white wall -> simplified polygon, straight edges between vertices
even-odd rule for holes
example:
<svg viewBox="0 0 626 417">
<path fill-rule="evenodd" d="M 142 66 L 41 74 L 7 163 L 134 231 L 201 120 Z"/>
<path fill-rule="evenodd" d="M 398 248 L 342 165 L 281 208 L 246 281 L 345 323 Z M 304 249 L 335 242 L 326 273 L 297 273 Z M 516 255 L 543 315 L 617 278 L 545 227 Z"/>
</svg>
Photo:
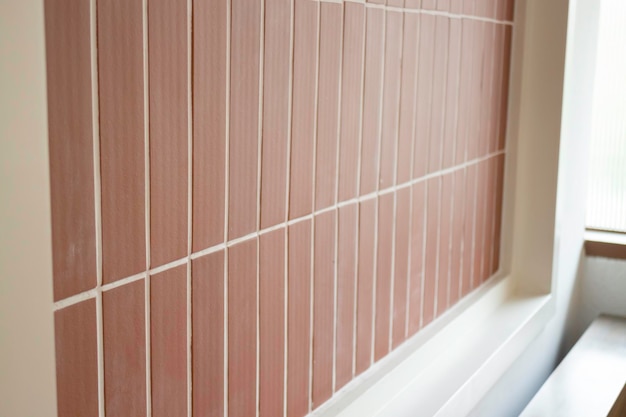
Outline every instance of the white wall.
<svg viewBox="0 0 626 417">
<path fill-rule="evenodd" d="M 530 79 L 531 82 L 544 83 L 547 88 L 563 87 L 562 121 L 551 108 L 552 119 L 544 122 L 554 129 L 554 124 L 560 124 L 561 132 L 555 237 L 553 283 L 557 306 L 556 314 L 536 341 L 527 349 L 474 410 L 471 415 L 475 417 L 496 417 L 517 416 L 540 387 L 562 357 L 580 335 L 581 330 L 577 322 L 577 313 L 580 308 L 580 293 L 584 260 L 583 250 L 585 217 L 585 183 L 591 115 L 592 82 L 595 71 L 594 67 L 599 16 L 599 0 L 528 0 L 520 2 L 535 10 L 530 15 L 544 19 L 552 19 L 552 32 L 537 34 L 545 37 L 546 44 L 555 46 L 551 55 L 547 53 L 538 70 L 546 74 L 544 78 Z M 567 53 L 563 72 L 563 47 L 567 25 Z M 558 141 L 558 136 L 553 136 L 551 140 Z"/>
<path fill-rule="evenodd" d="M 46 102 L 43 2 L 39 0 L 0 0 L 0 416 L 21 417 L 56 417 L 56 406 L 52 296 L 52 273 Z"/>
</svg>

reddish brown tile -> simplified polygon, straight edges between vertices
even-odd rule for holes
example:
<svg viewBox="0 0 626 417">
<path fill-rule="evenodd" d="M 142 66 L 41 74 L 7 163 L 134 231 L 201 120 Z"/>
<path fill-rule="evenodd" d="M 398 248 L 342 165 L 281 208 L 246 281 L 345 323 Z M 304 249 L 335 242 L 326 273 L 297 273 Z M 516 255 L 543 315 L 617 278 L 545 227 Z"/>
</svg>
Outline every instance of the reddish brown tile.
<svg viewBox="0 0 626 417">
<path fill-rule="evenodd" d="M 420 329 L 422 312 L 422 303 L 424 268 L 424 248 L 426 228 L 425 218 L 426 210 L 426 182 L 420 182 L 412 186 L 412 202 L 411 223 L 410 250 L 409 286 L 408 291 L 409 295 L 407 307 L 409 311 L 408 315 L 409 319 L 408 327 L 409 335 L 413 335 Z"/>
<path fill-rule="evenodd" d="M 361 171 L 360 194 L 364 195 L 377 190 L 379 163 L 380 119 L 383 67 L 384 11 L 380 9 L 368 8 L 366 12 L 366 46 L 363 115 L 362 146 L 361 155 Z"/>
<path fill-rule="evenodd" d="M 362 75 L 364 40 L 365 8 L 361 5 L 349 2 L 344 4 L 344 27 L 342 72 L 340 146 L 338 179 L 339 183 L 338 196 L 339 202 L 356 197 L 358 192 L 357 188 L 360 133 L 361 98 L 363 93 L 362 88 Z"/>
<path fill-rule="evenodd" d="M 457 19 L 449 19 L 449 39 L 446 90 L 445 109 L 445 121 L 443 133 L 442 168 L 448 168 L 455 165 L 456 143 L 458 120 L 459 94 L 461 73 L 462 69 L 460 65 L 461 55 L 461 45 L 462 39 L 461 35 L 462 21 Z"/>
<path fill-rule="evenodd" d="M 488 161 L 483 161 L 477 165 L 476 206 L 475 211 L 474 244 L 473 267 L 474 285 L 475 287 L 481 284 L 484 278 L 483 271 L 484 264 L 483 264 L 485 248 L 485 234 L 486 212 L 486 199 L 487 169 Z"/>
<path fill-rule="evenodd" d="M 374 261 L 376 253 L 375 241 L 376 199 L 370 199 L 360 203 L 359 214 L 359 239 L 357 296 L 356 337 L 356 374 L 360 374 L 370 366 L 372 358 L 373 305 L 374 277 Z"/>
<path fill-rule="evenodd" d="M 515 7 L 515 1 L 517 0 L 504 0 L 505 4 L 504 13 L 504 19 L 508 21 L 513 21 L 514 17 Z"/>
<path fill-rule="evenodd" d="M 395 185 L 396 157 L 398 136 L 399 102 L 402 59 L 403 21 L 403 13 L 393 12 L 387 12 L 386 18 L 385 55 L 385 63 L 383 93 L 382 128 L 379 183 L 379 189 L 385 189 Z"/>
<path fill-rule="evenodd" d="M 472 15 L 474 14 L 475 6 L 475 2 L 478 0 L 463 0 L 463 9 L 462 13 L 466 15 Z"/>
<path fill-rule="evenodd" d="M 288 233 L 288 338 L 287 353 L 288 357 L 287 370 L 287 417 L 302 417 L 309 413 L 309 375 L 310 353 L 311 263 L 311 220 L 306 220 L 289 226 Z"/>
<path fill-rule="evenodd" d="M 405 337 L 407 304 L 407 294 L 409 273 L 409 252 L 411 233 L 410 227 L 411 221 L 410 204 L 411 206 L 411 189 L 407 187 L 398 190 L 396 199 L 395 242 L 394 274 L 393 312 L 392 345 L 394 348 L 404 341 Z"/>
<path fill-rule="evenodd" d="M 437 2 L 437 10 L 442 11 L 450 11 L 451 4 L 451 0 L 439 0 Z"/>
<path fill-rule="evenodd" d="M 493 274 L 499 271 L 502 234 L 502 213 L 504 177 L 504 173 L 505 155 L 500 155 L 495 159 L 497 159 L 495 171 L 496 178 L 495 215 L 495 222 L 493 236 L 493 249 L 491 259 L 491 273 Z"/>
<path fill-rule="evenodd" d="M 492 98 L 494 74 L 493 71 L 494 62 L 493 57 L 493 43 L 495 31 L 495 25 L 491 23 L 484 23 L 483 49 L 482 78 L 481 83 L 482 87 L 480 100 L 481 104 L 478 153 L 478 156 L 485 156 L 489 150 L 492 132 L 492 126 L 493 122 L 492 118 L 493 102 Z"/>
<path fill-rule="evenodd" d="M 493 0 L 475 0 L 475 12 L 474 10 L 475 15 L 482 17 L 491 17 L 494 10 Z"/>
<path fill-rule="evenodd" d="M 419 9 L 421 6 L 421 1 L 423 0 L 405 0 L 405 6 L 406 8 L 415 9 Z"/>
<path fill-rule="evenodd" d="M 422 327 L 428 324 L 435 318 L 438 274 L 439 225 L 441 217 L 440 214 L 441 206 L 440 202 L 441 194 L 441 177 L 428 179 L 427 186 L 427 196 L 426 200 L 427 210 L 426 231 L 424 263 L 423 307 L 422 310 Z"/>
<path fill-rule="evenodd" d="M 483 109 L 481 79 L 482 81 L 482 70 L 484 51 L 485 22 L 475 20 L 470 22 L 473 27 L 472 45 L 471 47 L 472 53 L 471 64 L 471 78 L 470 97 L 471 103 L 468 114 L 469 118 L 469 129 L 467 139 L 467 160 L 473 160 L 480 156 L 480 152 L 481 140 L 480 136 L 482 132 L 481 125 L 481 113 Z"/>
<path fill-rule="evenodd" d="M 508 96 L 510 77 L 511 44 L 512 34 L 512 30 L 510 26 L 506 26 L 504 29 L 504 50 L 502 58 L 503 62 L 501 71 L 502 77 L 499 101 L 499 124 L 497 136 L 498 145 L 497 149 L 501 150 L 505 149 L 508 112 Z"/>
<path fill-rule="evenodd" d="M 465 170 L 459 170 L 454 173 L 453 209 L 451 247 L 450 278 L 450 305 L 454 305 L 459 300 L 462 282 L 462 271 L 461 267 L 463 246 L 463 226 L 465 210 Z"/>
<path fill-rule="evenodd" d="M 437 3 L 441 2 L 437 0 L 422 0 L 421 4 L 421 8 L 423 9 L 430 10 L 436 10 L 438 7 Z"/>
<path fill-rule="evenodd" d="M 431 127 L 431 120 L 433 81 L 434 53 L 435 44 L 433 40 L 435 37 L 435 25 L 436 17 L 424 14 L 420 18 L 420 33 L 418 63 L 418 85 L 416 109 L 415 122 L 415 135 L 413 173 L 413 178 L 421 177 L 427 173 L 429 161 L 429 143 Z"/>
<path fill-rule="evenodd" d="M 212 417 L 223 417 L 224 411 L 224 250 L 192 260 L 192 407 L 193 415 L 198 415 Z"/>
<path fill-rule="evenodd" d="M 404 0 L 387 0 L 387 4 L 388 6 L 399 7 L 404 7 Z"/>
<path fill-rule="evenodd" d="M 150 277 L 150 317 L 151 339 L 151 363 L 152 413 L 153 417 L 180 415 L 187 415 L 187 296 L 186 279 L 187 275 L 186 264 Z"/>
<path fill-rule="evenodd" d="M 290 73 L 291 64 L 290 60 L 291 8 L 292 1 L 288 0 L 268 0 L 265 4 L 264 64 L 263 111 L 263 130 L 261 176 L 261 228 L 266 228 L 285 221 L 286 199 L 288 132 Z"/>
<path fill-rule="evenodd" d="M 97 16 L 99 95 L 101 174 L 103 283 L 109 283 L 145 270 L 145 236 L 144 109 L 143 37 L 142 28 L 142 0 L 119 1 L 102 0 L 97 3 Z"/>
<path fill-rule="evenodd" d="M 259 313 L 260 334 L 259 371 L 259 417 L 281 416 L 283 412 L 284 369 L 285 305 L 285 232 L 283 228 L 260 236 L 259 280 L 260 298 Z"/>
<path fill-rule="evenodd" d="M 228 397 L 228 407 L 229 415 L 236 416 L 250 416 L 256 414 L 257 402 L 256 384 L 257 366 L 257 281 L 257 239 L 252 239 L 238 244 L 228 249 Z"/>
<path fill-rule="evenodd" d="M 336 356 L 336 391 L 352 379 L 353 362 L 354 323 L 357 256 L 357 235 L 358 231 L 357 204 L 352 204 L 338 209 L 338 251 L 337 260 L 338 264 L 337 283 L 337 303 Z"/>
<path fill-rule="evenodd" d="M 141 416 L 146 416 L 146 392 L 145 311 L 144 280 L 141 280 L 104 292 L 102 297 L 103 317 L 104 382 L 105 405 L 106 415 L 110 417 Z"/>
<path fill-rule="evenodd" d="M 187 254 L 187 226 L 188 130 L 188 120 L 187 37 L 188 33 L 187 20 L 187 1 L 151 0 L 148 10 L 148 48 L 149 78 L 150 186 L 150 259 L 151 267 L 156 267 L 183 257 Z"/>
<path fill-rule="evenodd" d="M 339 86 L 341 54 L 342 7 L 338 4 L 321 3 L 319 69 L 318 106 L 315 192 L 315 209 L 319 210 L 334 204 L 336 197 L 337 175 L 337 151 L 338 131 Z"/>
<path fill-rule="evenodd" d="M 231 6 L 231 25 L 230 52 L 231 56 L 230 71 L 230 127 L 229 150 L 229 239 L 243 236 L 256 230 L 257 222 L 257 193 L 258 143 L 259 70 L 261 5 L 258 1 L 250 3 L 243 0 L 233 0 Z"/>
<path fill-rule="evenodd" d="M 366 0 L 367 3 L 384 4 L 385 4 L 385 0 Z"/>
<path fill-rule="evenodd" d="M 392 287 L 393 249 L 394 229 L 394 195 L 390 193 L 379 196 L 378 205 L 378 229 L 375 296 L 376 303 L 375 312 L 375 348 L 374 356 L 376 361 L 379 360 L 389 352 L 390 337 L 391 293 Z"/>
<path fill-rule="evenodd" d="M 207 1 L 194 0 L 193 6 L 193 179 L 192 247 L 195 252 L 217 244 L 224 241 L 225 196 L 226 118 L 227 76 L 226 72 L 227 32 L 227 0 Z"/>
<path fill-rule="evenodd" d="M 432 172 L 440 170 L 442 166 L 444 125 L 446 117 L 445 108 L 447 67 L 449 36 L 449 18 L 441 16 L 437 16 L 435 21 L 434 56 L 434 63 L 432 83 L 432 100 L 430 136 L 429 143 L 428 172 Z M 446 115 L 451 119 L 452 115 Z"/>
<path fill-rule="evenodd" d="M 404 13 L 404 26 L 402 56 L 400 103 L 399 130 L 397 160 L 397 183 L 402 184 L 408 181 L 412 178 L 411 168 L 414 131 L 414 122 L 416 95 L 417 67 L 417 60 L 419 28 L 419 15 L 412 13 Z"/>
<path fill-rule="evenodd" d="M 460 63 L 459 86 L 459 90 L 458 121 L 456 131 L 455 164 L 459 164 L 467 161 L 467 148 L 469 139 L 472 107 L 474 106 L 472 94 L 472 74 L 471 70 L 473 49 L 473 22 L 469 20 L 462 20 L 461 59 Z"/>
<path fill-rule="evenodd" d="M 463 12 L 464 3 L 468 2 L 468 0 L 450 0 L 450 2 L 449 9 L 451 13 L 456 14 L 462 14 Z"/>
<path fill-rule="evenodd" d="M 292 125 L 289 206 L 289 218 L 293 219 L 311 213 L 313 209 L 313 189 L 315 112 L 316 80 L 318 33 L 318 3 L 305 0 L 296 0 L 295 5 L 293 83 Z"/>
<path fill-rule="evenodd" d="M 448 173 L 442 177 L 441 186 L 441 197 L 439 209 L 440 222 L 439 229 L 439 250 L 437 272 L 437 289 L 436 316 L 439 316 L 449 308 L 450 276 L 451 248 L 452 243 L 451 239 L 453 214 L 453 173 Z"/>
<path fill-rule="evenodd" d="M 44 2 L 45 10 L 49 135 L 52 243 L 53 253 L 54 301 L 94 288 L 96 284 L 96 253 L 94 193 L 92 105 L 91 83 L 90 24 L 89 3 L 83 2 L 77 3 L 67 0 Z"/>
<path fill-rule="evenodd" d="M 471 165 L 466 169 L 465 184 L 465 217 L 463 229 L 463 239 L 462 284 L 462 296 L 464 296 L 473 290 L 476 281 L 474 277 L 473 263 L 474 257 L 474 236 L 476 205 L 476 178 L 477 172 L 476 165 Z"/>
<path fill-rule="evenodd" d="M 94 417 L 98 416 L 98 375 L 96 321 L 96 306 L 95 299 L 90 299 L 54 312 L 57 394 L 57 411 L 59 416 L 77 416 Z"/>
<path fill-rule="evenodd" d="M 487 167 L 487 171 L 484 188 L 485 209 L 484 236 L 482 267 L 482 277 L 483 281 L 487 280 L 492 275 L 491 266 L 493 248 L 495 225 L 496 220 L 495 215 L 496 191 L 497 186 L 496 181 L 497 158 L 492 156 L 486 163 Z"/>
<path fill-rule="evenodd" d="M 313 335 L 313 360 L 312 399 L 313 407 L 317 407 L 332 396 L 334 325 L 334 316 L 335 266 L 336 262 L 335 255 L 335 245 L 336 211 L 333 210 L 316 216 L 314 220 L 315 233 L 314 260 L 314 298 Z"/>
<path fill-rule="evenodd" d="M 491 115 L 488 153 L 493 153 L 497 151 L 499 141 L 498 137 L 500 125 L 500 118 L 503 117 L 500 107 L 500 99 L 502 92 L 502 80 L 504 76 L 503 71 L 503 46 L 505 26 L 501 25 L 495 25 L 495 30 L 493 40 L 493 67 L 492 88 L 492 93 L 490 97 Z"/>
</svg>

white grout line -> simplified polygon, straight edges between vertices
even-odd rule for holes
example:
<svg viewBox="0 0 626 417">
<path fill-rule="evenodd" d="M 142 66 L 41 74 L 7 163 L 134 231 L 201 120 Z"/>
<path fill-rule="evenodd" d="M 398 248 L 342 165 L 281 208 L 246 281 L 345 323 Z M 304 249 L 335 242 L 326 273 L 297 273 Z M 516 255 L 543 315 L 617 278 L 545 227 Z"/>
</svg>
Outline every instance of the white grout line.
<svg viewBox="0 0 626 417">
<path fill-rule="evenodd" d="M 341 140 L 342 98 L 343 68 L 344 34 L 345 7 L 341 4 L 341 26 L 339 52 L 338 87 L 337 107 L 337 122 L 335 138 L 336 138 L 335 179 L 334 205 L 336 206 L 339 199 L 339 194 L 340 144 Z M 333 346 L 332 381 L 332 393 L 336 393 L 336 377 L 337 355 L 337 338 L 338 304 L 338 286 L 339 272 L 338 268 L 339 260 L 339 208 L 335 209 L 335 235 L 334 272 L 334 301 Z"/>
<path fill-rule="evenodd" d="M 286 169 L 285 194 L 285 200 L 284 223 L 287 224 L 289 217 L 289 195 L 291 175 L 291 154 L 292 120 L 293 84 L 293 77 L 295 17 L 295 0 L 290 0 L 290 28 L 289 51 L 288 101 L 287 134 Z M 289 283 L 288 279 L 289 275 L 288 263 L 289 255 L 289 237 L 288 228 L 286 225 L 284 229 L 284 327 L 283 331 L 284 337 L 283 374 L 283 416 L 287 417 L 288 393 L 288 338 L 289 334 L 288 329 Z"/>
<path fill-rule="evenodd" d="M 187 98 L 188 146 L 187 163 L 188 172 L 187 175 L 187 192 L 188 196 L 187 205 L 187 221 L 188 219 L 187 240 L 186 294 L 187 320 L 187 413 L 188 417 L 192 417 L 193 411 L 193 374 L 192 341 L 193 337 L 192 330 L 192 275 L 191 253 L 193 252 L 192 243 L 193 199 L 193 103 L 192 99 L 193 95 L 193 27 L 193 4 L 192 0 L 187 0 Z"/>
<path fill-rule="evenodd" d="M 192 260 L 229 248 L 235 245 L 287 227 L 313 218 L 337 209 L 354 204 L 357 205 L 362 202 L 378 198 L 379 196 L 395 192 L 404 188 L 409 188 L 413 185 L 441 176 L 468 168 L 489 159 L 505 154 L 504 149 L 458 165 L 453 167 L 430 173 L 426 175 L 380 191 L 371 193 L 338 203 L 315 212 L 250 234 L 193 253 L 189 255 L 166 264 L 147 270 L 148 275 L 154 275 L 184 264 Z M 54 312 L 87 299 L 95 297 L 95 288 L 58 301 L 54 303 Z M 107 291 L 143 279 L 147 272 L 142 272 L 101 286 L 101 291 Z"/>
<path fill-rule="evenodd" d="M 314 294 L 315 270 L 314 266 L 315 260 L 315 219 L 313 214 L 311 221 L 310 254 L 311 258 L 310 277 L 310 319 L 309 360 L 309 412 L 313 411 L 313 376 L 314 322 L 314 305 L 315 299 Z M 321 26 L 321 4 L 317 6 L 316 45 L 315 84 L 314 112 L 313 135 L 314 144 L 313 147 L 313 163 L 312 168 L 313 172 L 312 197 L 312 207 L 315 211 L 316 197 L 316 175 L 317 153 L 317 129 L 318 117 L 319 95 L 319 73 Z"/>
<path fill-rule="evenodd" d="M 223 241 L 228 242 L 230 179 L 230 116 L 231 64 L 231 42 L 232 20 L 232 0 L 227 0 L 226 17 L 226 71 L 225 118 L 225 170 L 224 174 L 225 180 L 224 197 L 224 232 Z M 220 249 L 224 248 L 224 276 L 223 289 L 224 293 L 223 324 L 224 373 L 223 388 L 223 403 L 224 417 L 228 417 L 229 409 L 228 399 L 229 355 L 229 330 L 228 326 L 229 300 L 228 276 L 229 272 L 229 251 L 224 243 Z"/>
<path fill-rule="evenodd" d="M 261 188 L 262 172 L 261 168 L 262 162 L 263 125 L 264 65 L 264 55 L 265 51 L 264 47 L 265 35 L 265 1 L 260 1 L 260 19 L 259 42 L 259 80 L 257 132 L 258 139 L 257 146 L 257 199 L 256 197 L 257 208 L 256 231 L 259 232 L 261 228 Z M 256 416 L 259 417 L 260 411 L 260 322 L 261 309 L 260 304 L 260 248 L 261 240 L 257 237 L 256 246 L 257 263 L 256 282 L 256 381 Z"/>
<path fill-rule="evenodd" d="M 97 8 L 95 0 L 90 0 L 90 48 L 92 111 L 93 155 L 94 197 L 94 205 L 96 261 L 96 287 L 95 291 L 96 317 L 97 368 L 98 372 L 98 417 L 105 417 L 104 369 L 103 312 L 101 288 L 103 278 L 102 269 L 102 225 L 101 202 L 100 155 L 99 108 L 98 50 L 97 29 Z M 83 296 L 87 299 L 92 297 Z"/>
<path fill-rule="evenodd" d="M 511 21 L 479 16 L 447 12 L 448 11 L 419 9 L 406 7 L 390 6 L 382 4 L 368 3 L 363 0 L 309 0 L 311 1 L 321 3 L 335 3 L 339 4 L 348 2 L 352 3 L 361 4 L 366 8 L 379 9 L 390 11 L 402 12 L 402 13 L 425 14 L 439 16 L 443 16 L 452 19 L 458 19 L 475 20 L 512 26 L 513 22 Z"/>
</svg>

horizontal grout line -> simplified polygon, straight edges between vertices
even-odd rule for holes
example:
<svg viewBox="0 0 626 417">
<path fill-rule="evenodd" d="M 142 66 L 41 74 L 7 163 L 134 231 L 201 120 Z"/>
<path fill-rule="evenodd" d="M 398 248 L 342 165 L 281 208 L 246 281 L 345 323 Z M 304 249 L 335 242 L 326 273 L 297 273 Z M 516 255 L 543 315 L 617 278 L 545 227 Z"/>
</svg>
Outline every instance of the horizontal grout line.
<svg viewBox="0 0 626 417">
<path fill-rule="evenodd" d="M 327 3 L 336 4 L 351 3 L 362 4 L 365 8 L 377 9 L 394 12 L 422 14 L 447 17 L 453 19 L 459 19 L 480 21 L 511 26 L 515 25 L 513 21 L 505 20 L 500 20 L 493 18 L 471 15 L 460 14 L 437 10 L 419 9 L 395 6 L 390 6 L 382 4 L 368 3 L 363 0 L 309 0 L 311 1 L 321 3 Z"/>
<path fill-rule="evenodd" d="M 449 168 L 443 169 L 403 183 L 337 203 L 309 214 L 263 229 L 193 253 L 189 255 L 166 264 L 153 268 L 146 272 L 142 272 L 69 297 L 54 303 L 54 312 L 94 297 L 99 293 L 117 288 L 144 278 L 148 275 L 154 275 L 185 264 L 190 261 L 231 247 L 238 244 L 287 227 L 307 220 L 311 220 L 315 217 L 338 209 L 347 206 L 374 199 L 380 196 L 386 195 L 422 182 L 458 171 L 487 160 L 505 154 L 507 150 L 500 150 Z"/>
</svg>

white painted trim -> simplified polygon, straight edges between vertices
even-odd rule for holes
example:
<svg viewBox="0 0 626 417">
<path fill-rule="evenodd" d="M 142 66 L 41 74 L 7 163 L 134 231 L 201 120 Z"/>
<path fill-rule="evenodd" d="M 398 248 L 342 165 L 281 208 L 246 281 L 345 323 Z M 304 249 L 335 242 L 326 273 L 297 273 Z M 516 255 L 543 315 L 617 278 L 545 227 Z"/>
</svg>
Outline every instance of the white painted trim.
<svg viewBox="0 0 626 417">
<path fill-rule="evenodd" d="M 56 416 L 55 358 L 52 301 L 52 263 L 46 79 L 44 28 L 44 3 L 40 0 L 0 0 L 0 155 L 0 415 L 13 417 Z"/>
</svg>

